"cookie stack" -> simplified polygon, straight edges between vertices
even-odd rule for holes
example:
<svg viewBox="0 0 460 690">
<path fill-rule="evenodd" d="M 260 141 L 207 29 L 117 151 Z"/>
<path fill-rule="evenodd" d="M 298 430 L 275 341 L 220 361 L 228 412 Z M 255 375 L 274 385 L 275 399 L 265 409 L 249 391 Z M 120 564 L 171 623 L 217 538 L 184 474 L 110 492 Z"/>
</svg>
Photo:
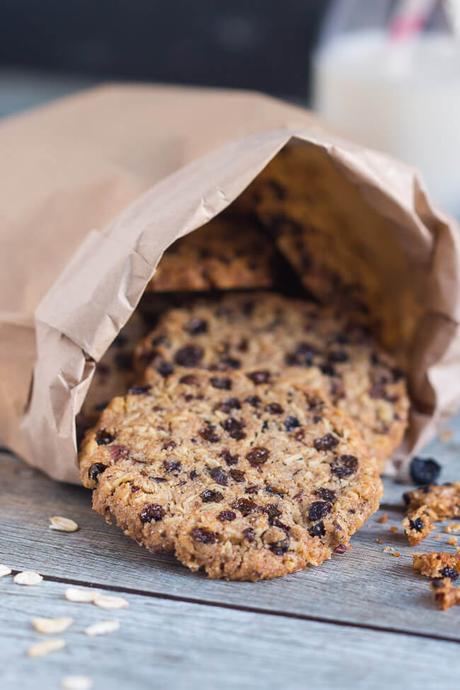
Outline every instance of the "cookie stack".
<svg viewBox="0 0 460 690">
<path fill-rule="evenodd" d="M 124 532 L 149 549 L 174 553 L 188 568 L 204 570 L 210 577 L 254 581 L 294 572 L 344 551 L 351 536 L 377 508 L 381 494 L 380 468 L 402 439 L 409 409 L 403 374 L 389 355 L 379 348 L 364 326 L 344 311 L 318 305 L 309 299 L 282 295 L 277 247 L 252 220 L 237 221 L 223 216 L 178 242 L 165 255 L 149 288 L 156 319 L 146 336 L 141 313 L 136 313 L 102 360 L 80 419 L 94 425 L 85 433 L 80 452 L 81 479 L 93 491 L 93 507 L 109 520 L 114 519 Z M 183 291 L 210 291 L 199 295 Z"/>
</svg>

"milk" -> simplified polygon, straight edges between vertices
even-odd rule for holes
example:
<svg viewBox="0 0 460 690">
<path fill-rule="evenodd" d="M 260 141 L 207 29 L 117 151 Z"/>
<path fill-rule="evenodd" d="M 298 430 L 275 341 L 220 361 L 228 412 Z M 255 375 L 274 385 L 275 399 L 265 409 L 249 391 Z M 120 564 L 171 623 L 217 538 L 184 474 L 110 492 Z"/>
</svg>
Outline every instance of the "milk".
<svg viewBox="0 0 460 690">
<path fill-rule="evenodd" d="M 419 168 L 433 199 L 443 208 L 460 216 L 460 43 L 444 33 L 426 33 L 406 43 L 392 44 L 382 30 L 370 30 L 346 34 L 332 40 L 317 52 L 314 64 L 315 108 L 342 135 L 373 148 L 382 150 Z"/>
</svg>

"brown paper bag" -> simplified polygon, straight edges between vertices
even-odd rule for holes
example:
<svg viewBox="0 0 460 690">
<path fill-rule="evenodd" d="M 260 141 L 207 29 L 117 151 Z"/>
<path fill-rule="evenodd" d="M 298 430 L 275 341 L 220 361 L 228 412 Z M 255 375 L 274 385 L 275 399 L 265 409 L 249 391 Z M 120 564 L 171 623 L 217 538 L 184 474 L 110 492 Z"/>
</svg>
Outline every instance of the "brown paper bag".
<svg viewBox="0 0 460 690">
<path fill-rule="evenodd" d="M 459 241 L 453 223 L 432 208 L 412 170 L 383 156 L 341 141 L 322 128 L 309 113 L 261 95 L 240 92 L 132 86 L 115 86 L 91 91 L 3 123 L 0 130 L 4 185 L 0 191 L 0 216 L 2 220 L 2 269 L 0 273 L 0 440 L 56 479 L 77 482 L 75 418 L 88 391 L 97 362 L 135 309 L 165 249 L 178 238 L 198 228 L 231 204 L 287 143 L 297 141 L 307 161 L 313 160 L 327 194 L 323 208 L 342 215 L 353 242 L 367 255 L 373 271 L 392 297 L 385 302 L 396 322 L 406 317 L 397 284 L 419 309 L 403 348 L 408 363 L 413 412 L 403 452 L 411 452 L 430 438 L 441 418 L 451 413 L 460 400 L 460 340 L 458 336 L 460 263 Z M 391 260 L 395 250 L 397 271 Z"/>
</svg>

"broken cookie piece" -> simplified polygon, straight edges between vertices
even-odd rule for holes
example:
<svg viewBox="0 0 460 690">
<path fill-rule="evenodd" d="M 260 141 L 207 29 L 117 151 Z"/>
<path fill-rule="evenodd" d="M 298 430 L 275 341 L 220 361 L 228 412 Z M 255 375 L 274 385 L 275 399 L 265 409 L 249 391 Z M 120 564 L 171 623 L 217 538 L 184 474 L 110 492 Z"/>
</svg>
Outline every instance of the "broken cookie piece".
<svg viewBox="0 0 460 690">
<path fill-rule="evenodd" d="M 431 552 L 427 553 L 413 554 L 413 569 L 417 572 L 426 577 L 435 578 L 449 578 L 454 581 L 458 578 L 460 570 L 460 553 L 438 552 Z"/>
<path fill-rule="evenodd" d="M 414 546 L 418 544 L 430 534 L 434 528 L 433 519 L 429 510 L 424 505 L 411 512 L 410 511 L 403 521 L 403 525 L 405 533 L 411 546 Z"/>
<path fill-rule="evenodd" d="M 405 493 L 403 497 L 407 507 L 407 515 L 403 522 L 404 528 L 410 544 L 415 545 L 419 543 L 434 529 L 433 523 L 442 519 L 460 517 L 460 481 L 441 485 L 433 485 L 423 486 L 410 492 Z"/>
<path fill-rule="evenodd" d="M 438 606 L 442 610 L 446 610 L 455 605 L 460 605 L 460 589 L 453 586 L 451 578 L 445 577 L 447 578 L 437 579 L 433 580 L 431 585 L 435 600 Z"/>
</svg>

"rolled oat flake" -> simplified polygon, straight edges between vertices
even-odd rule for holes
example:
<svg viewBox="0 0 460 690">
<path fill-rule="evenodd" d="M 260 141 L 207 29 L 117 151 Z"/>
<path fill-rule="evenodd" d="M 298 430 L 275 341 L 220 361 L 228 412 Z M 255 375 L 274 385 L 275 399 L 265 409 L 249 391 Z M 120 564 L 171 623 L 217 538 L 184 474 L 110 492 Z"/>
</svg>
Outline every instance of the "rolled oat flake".
<svg viewBox="0 0 460 690">
<path fill-rule="evenodd" d="M 14 583 L 21 585 L 28 586 L 34 586 L 39 584 L 43 581 L 43 577 L 38 573 L 34 571 L 24 571 L 17 573 L 14 577 Z"/>
<path fill-rule="evenodd" d="M 79 526 L 74 520 L 60 516 L 54 516 L 49 518 L 50 522 L 49 528 L 54 531 L 69 532 L 74 532 L 79 530 Z"/>
</svg>

